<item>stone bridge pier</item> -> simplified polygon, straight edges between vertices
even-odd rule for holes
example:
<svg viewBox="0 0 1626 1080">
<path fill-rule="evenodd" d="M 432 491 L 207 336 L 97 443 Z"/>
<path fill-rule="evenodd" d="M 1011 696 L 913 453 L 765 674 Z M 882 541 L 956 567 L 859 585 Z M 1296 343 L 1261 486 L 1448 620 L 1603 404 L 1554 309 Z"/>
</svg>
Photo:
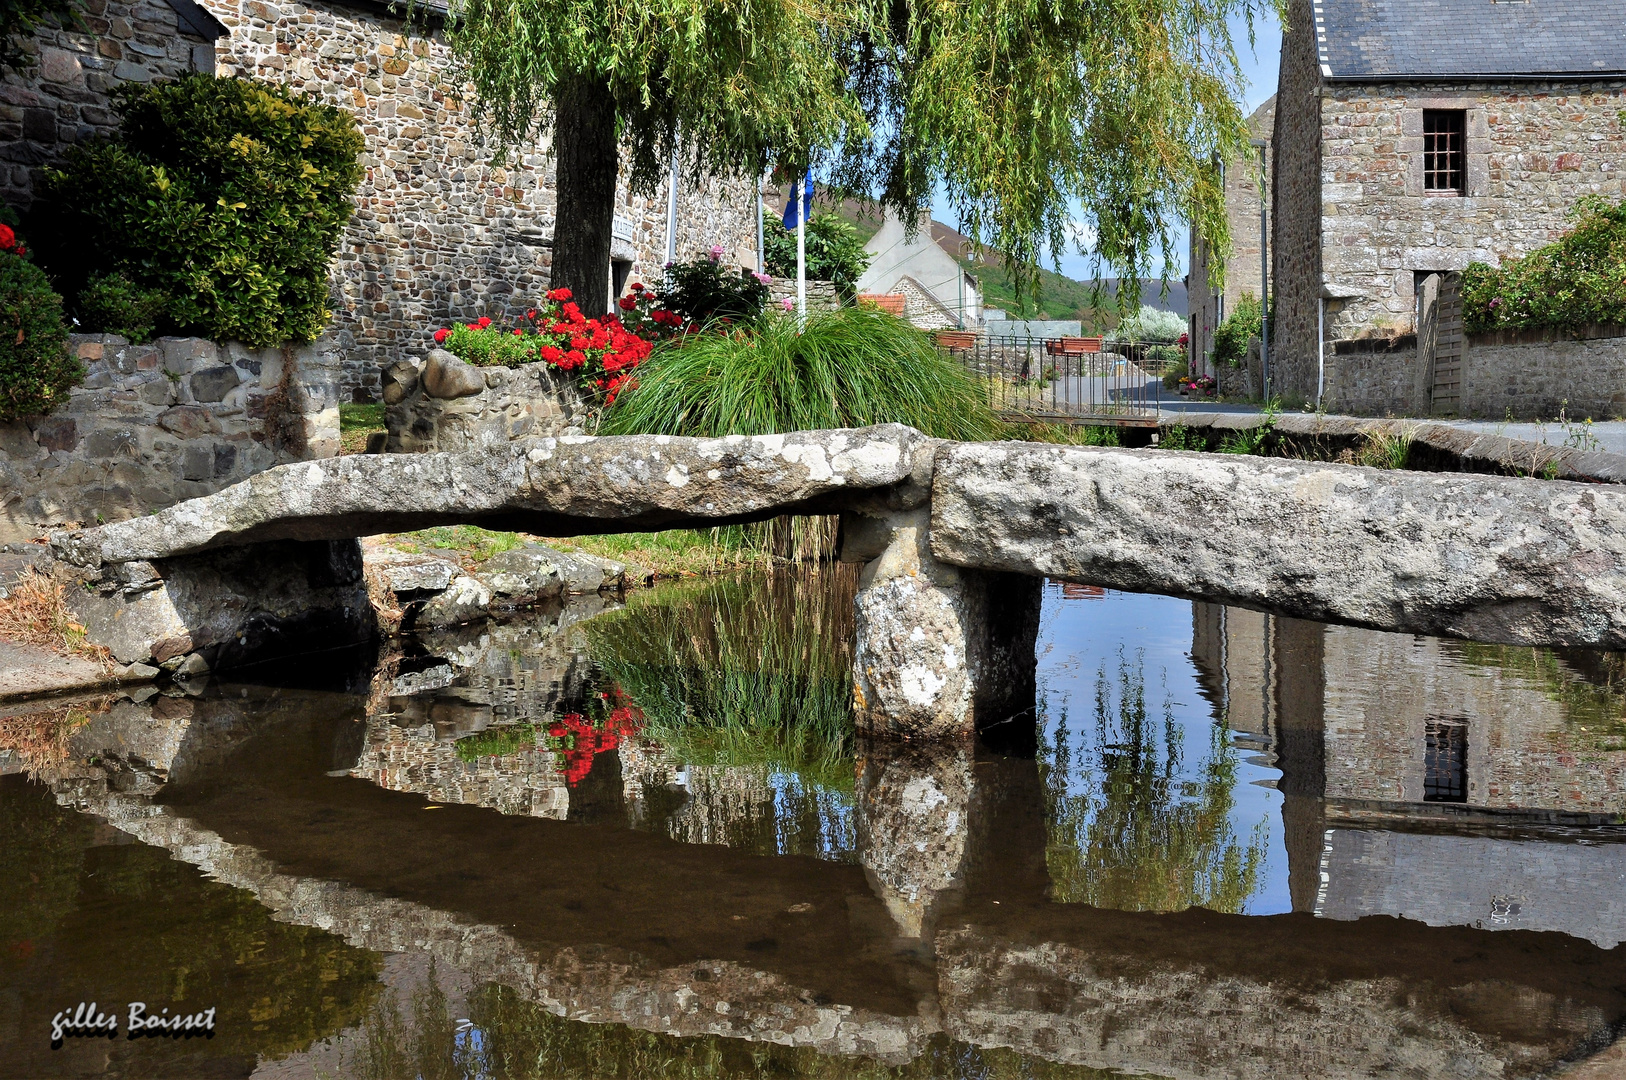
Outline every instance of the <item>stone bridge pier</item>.
<svg viewBox="0 0 1626 1080">
<path fill-rule="evenodd" d="M 351 557 L 360 536 L 460 523 L 560 537 L 738 524 L 797 514 L 841 514 L 843 560 L 864 563 L 858 597 L 854 690 L 860 726 L 874 733 L 937 739 L 1003 726 L 1032 712 L 1040 587 L 1043 578 L 1218 602 L 1303 619 L 1504 644 L 1626 647 L 1626 493 L 1615 487 L 1508 477 L 1392 471 L 1329 463 L 1151 450 L 940 441 L 896 424 L 869 428 L 713 439 L 648 436 L 547 438 L 461 453 L 363 455 L 280 466 L 221 491 L 146 517 L 52 536 L 54 553 L 83 577 L 92 629 L 115 627 L 120 661 L 207 649 L 240 665 L 262 659 L 266 649 L 339 644 L 313 631 L 327 624 L 353 636 L 371 632 L 364 584 Z"/>
</svg>

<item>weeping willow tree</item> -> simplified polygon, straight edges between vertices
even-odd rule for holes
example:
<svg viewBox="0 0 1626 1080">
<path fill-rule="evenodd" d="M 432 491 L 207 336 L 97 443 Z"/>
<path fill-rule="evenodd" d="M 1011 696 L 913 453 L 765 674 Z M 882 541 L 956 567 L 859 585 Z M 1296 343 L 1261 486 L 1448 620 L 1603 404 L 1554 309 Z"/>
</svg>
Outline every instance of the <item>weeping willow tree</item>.
<svg viewBox="0 0 1626 1080">
<path fill-rule="evenodd" d="M 476 109 L 505 150 L 550 138 L 559 176 L 552 282 L 575 291 L 585 311 L 604 311 L 614 195 L 622 147 L 628 151 L 632 189 L 652 195 L 679 144 L 688 176 L 757 176 L 770 166 L 792 175 L 816 166 L 840 192 L 874 200 L 909 220 L 942 189 L 972 240 L 1003 255 L 1019 291 L 1031 290 L 1044 252 L 1058 265 L 1075 223 L 1094 230 L 1096 264 L 1110 263 L 1128 283 L 1117 295 L 1134 299 L 1156 253 L 1171 262 L 1182 218 L 1225 251 L 1229 241 L 1217 162 L 1238 156 L 1248 135 L 1238 102 L 1241 77 L 1228 20 L 1280 9 L 1280 0 L 653 0 L 635 4 L 581 0 L 468 0 L 449 36 L 462 73 L 477 91 Z"/>
</svg>

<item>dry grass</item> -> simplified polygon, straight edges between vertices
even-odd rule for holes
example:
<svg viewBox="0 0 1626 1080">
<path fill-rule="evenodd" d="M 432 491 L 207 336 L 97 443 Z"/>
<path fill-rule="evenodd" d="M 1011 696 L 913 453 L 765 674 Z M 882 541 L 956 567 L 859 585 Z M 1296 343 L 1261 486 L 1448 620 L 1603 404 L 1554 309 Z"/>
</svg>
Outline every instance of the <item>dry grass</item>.
<svg viewBox="0 0 1626 1080">
<path fill-rule="evenodd" d="M 114 666 L 109 649 L 88 641 L 85 627 L 73 620 L 65 601 L 63 583 L 30 567 L 11 589 L 8 597 L 0 601 L 0 637 L 15 643 L 43 647 L 64 655 L 76 656 L 99 664 L 110 671 Z"/>
</svg>

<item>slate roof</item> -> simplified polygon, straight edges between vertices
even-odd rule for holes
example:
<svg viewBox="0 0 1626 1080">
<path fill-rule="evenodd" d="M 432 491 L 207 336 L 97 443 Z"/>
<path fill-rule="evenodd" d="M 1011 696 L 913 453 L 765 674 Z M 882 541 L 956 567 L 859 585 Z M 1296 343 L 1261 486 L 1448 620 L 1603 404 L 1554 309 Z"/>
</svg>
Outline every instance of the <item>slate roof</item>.
<svg viewBox="0 0 1626 1080">
<path fill-rule="evenodd" d="M 1322 77 L 1331 79 L 1366 80 L 1389 79 L 1561 78 L 1606 77 L 1626 73 L 1626 0 L 1312 0 Z"/>
</svg>

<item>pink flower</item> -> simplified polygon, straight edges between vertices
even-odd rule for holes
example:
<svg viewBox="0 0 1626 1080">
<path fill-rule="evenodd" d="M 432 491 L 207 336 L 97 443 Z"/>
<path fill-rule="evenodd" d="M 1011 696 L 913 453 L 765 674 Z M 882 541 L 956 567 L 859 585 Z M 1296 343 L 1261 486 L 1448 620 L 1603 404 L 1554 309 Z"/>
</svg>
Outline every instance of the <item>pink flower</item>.
<svg viewBox="0 0 1626 1080">
<path fill-rule="evenodd" d="M 781 306 L 785 312 L 789 312 L 793 310 L 794 306 L 794 302 L 792 298 L 786 297 L 781 300 Z"/>
<path fill-rule="evenodd" d="M 721 245 L 714 245 L 710 250 L 709 254 L 711 261 L 716 262 L 720 260 L 725 250 Z"/>
<path fill-rule="evenodd" d="M 771 284 L 772 279 L 769 275 L 757 272 L 753 272 L 753 277 L 761 284 L 766 285 Z"/>
</svg>

